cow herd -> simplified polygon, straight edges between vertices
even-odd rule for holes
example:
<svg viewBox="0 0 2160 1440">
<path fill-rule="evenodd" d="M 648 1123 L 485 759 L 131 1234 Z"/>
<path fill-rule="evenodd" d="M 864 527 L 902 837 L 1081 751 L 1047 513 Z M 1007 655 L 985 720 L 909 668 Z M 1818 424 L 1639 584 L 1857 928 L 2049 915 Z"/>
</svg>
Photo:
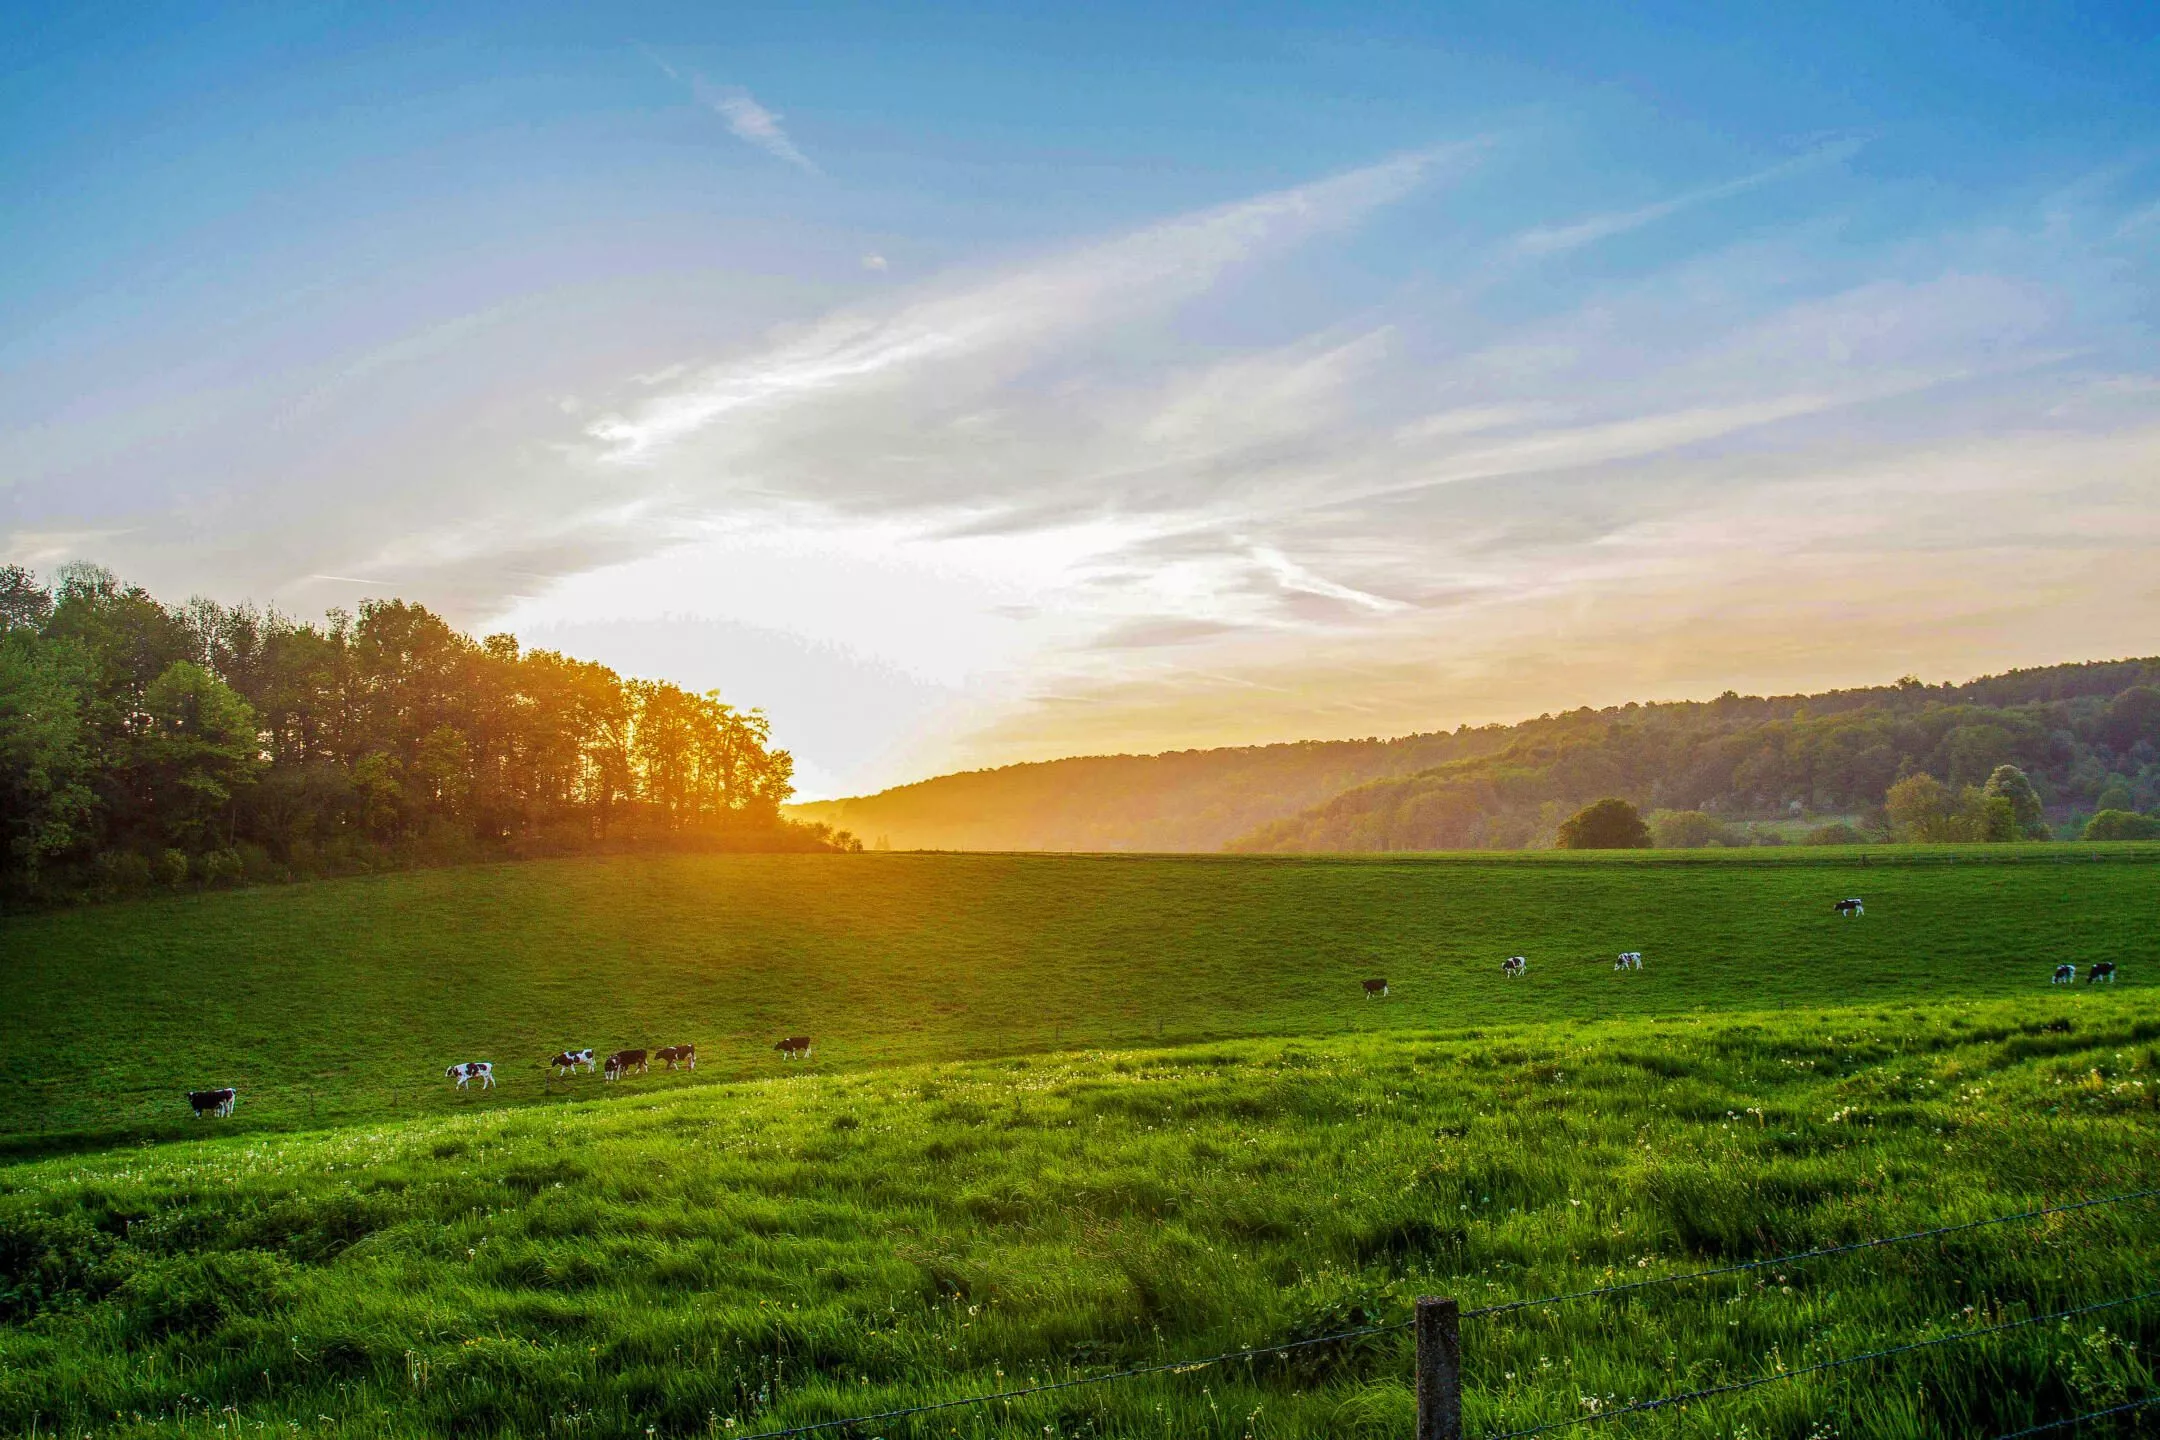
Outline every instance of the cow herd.
<svg viewBox="0 0 2160 1440">
<path fill-rule="evenodd" d="M 1847 919 L 1865 916 L 1864 901 L 1858 897 L 1846 897 L 1833 902 L 1833 913 Z M 2085 979 L 2087 984 L 2102 982 L 2113 983 L 2116 978 L 2116 965 L 2112 962 L 2096 962 L 2091 965 Z M 1643 967 L 1643 957 L 1640 951 L 1620 952 L 1612 967 L 1614 971 L 1640 971 Z M 1516 955 L 1503 960 L 1501 970 L 1504 978 L 1515 979 L 1526 975 L 1528 962 L 1526 956 Z M 1365 999 L 1385 998 L 1390 994 L 1388 981 L 1382 977 L 1373 977 L 1361 982 Z M 2051 983 L 2059 985 L 2076 983 L 2079 968 L 2070 962 L 2055 966 Z"/>
<path fill-rule="evenodd" d="M 608 1055 L 603 1063 L 596 1063 L 594 1048 L 560 1051 L 546 1063 L 552 1076 L 559 1078 L 600 1069 L 604 1081 L 617 1081 L 633 1073 L 648 1073 L 651 1061 L 660 1061 L 668 1071 L 697 1069 L 696 1045 L 684 1043 L 652 1049 L 622 1049 Z M 496 1081 L 492 1061 L 461 1061 L 445 1067 L 445 1076 L 457 1090 L 494 1088 Z M 196 1117 L 230 1117 L 238 1096 L 235 1087 L 187 1092 L 187 1100 Z M 806 1059 L 812 1051 L 809 1036 L 787 1036 L 772 1047 L 786 1059 Z"/>
<path fill-rule="evenodd" d="M 546 1063 L 552 1075 L 559 1078 L 600 1069 L 604 1081 L 618 1081 L 633 1073 L 648 1073 L 650 1060 L 659 1060 L 667 1070 L 696 1070 L 697 1048 L 689 1043 L 661 1047 L 649 1053 L 642 1048 L 613 1051 L 597 1068 L 594 1048 L 560 1051 Z M 187 1092 L 188 1101 L 196 1117 L 230 1117 L 238 1096 L 233 1087 Z M 484 1090 L 495 1086 L 494 1068 L 489 1061 L 469 1061 L 450 1064 L 444 1073 L 459 1091 L 474 1085 Z M 811 1039 L 806 1036 L 787 1036 L 772 1046 L 785 1060 L 806 1059 L 811 1053 Z M 2113 962 L 2093 962 L 2085 978 L 2087 984 L 2115 981 L 2117 968 Z M 1864 903 L 1856 896 L 1835 901 L 1833 912 L 1846 919 L 1865 915 Z M 1372 977 L 1361 982 L 1365 999 L 1385 999 L 1391 994 L 1385 977 Z M 1527 972 L 1528 958 L 1516 954 L 1501 962 L 1503 978 L 1522 978 Z M 1619 953 L 1612 968 L 1616 971 L 1642 970 L 1644 958 L 1639 950 Z M 2055 967 L 2051 983 L 2058 985 L 2076 983 L 2077 965 L 2063 962 Z"/>
<path fill-rule="evenodd" d="M 660 1047 L 649 1052 L 642 1048 L 627 1048 L 610 1053 L 603 1062 L 596 1061 L 596 1051 L 592 1047 L 560 1051 L 545 1063 L 553 1078 L 571 1077 L 582 1071 L 589 1073 L 598 1067 L 604 1082 L 618 1081 L 633 1073 L 648 1074 L 651 1061 L 659 1060 L 667 1071 L 682 1070 L 693 1071 L 697 1068 L 697 1052 L 694 1044 L 685 1043 Z M 471 1062 L 467 1067 L 488 1071 L 487 1062 Z M 461 1067 L 453 1065 L 449 1072 L 455 1079 Z"/>
</svg>

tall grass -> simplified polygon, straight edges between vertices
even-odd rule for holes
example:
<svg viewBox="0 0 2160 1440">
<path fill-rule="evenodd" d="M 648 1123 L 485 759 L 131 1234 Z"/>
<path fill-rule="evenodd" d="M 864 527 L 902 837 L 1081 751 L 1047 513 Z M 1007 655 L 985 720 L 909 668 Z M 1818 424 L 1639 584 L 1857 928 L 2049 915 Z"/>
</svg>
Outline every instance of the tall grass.
<svg viewBox="0 0 2160 1440">
<path fill-rule="evenodd" d="M 2160 1006 L 2146 990 L 2046 992 L 2032 998 L 1223 1041 L 1123 1053 L 1093 1051 L 716 1084 L 593 1107 L 505 1108 L 313 1133 L 245 1134 L 0 1169 L 0 1428 L 15 1434 L 732 1435 L 1405 1318 L 1417 1293 L 1448 1293 L 1472 1306 L 1899 1232 L 2152 1181 L 2160 1172 Z M 2160 1234 L 2151 1205 L 2127 1205 L 1755 1273 L 1465 1322 L 1471 1433 L 1576 1416 L 1651 1395 L 2160 1285 Z M 2143 1392 L 2160 1311 L 2148 1307 L 2021 1331 L 1699 1405 L 1620 1434 L 1880 1437 L 1977 1436 Z M 900 1421 L 857 1432 L 885 1436 L 1402 1436 L 1411 1415 L 1407 1337 L 1391 1333 L 1292 1354 Z"/>
</svg>

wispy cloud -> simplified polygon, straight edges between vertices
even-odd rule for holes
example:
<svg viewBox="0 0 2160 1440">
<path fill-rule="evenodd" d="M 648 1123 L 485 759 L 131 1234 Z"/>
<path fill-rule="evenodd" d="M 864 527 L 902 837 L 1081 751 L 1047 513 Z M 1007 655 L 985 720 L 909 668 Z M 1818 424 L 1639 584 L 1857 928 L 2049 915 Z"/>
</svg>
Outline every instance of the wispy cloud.
<svg viewBox="0 0 2160 1440">
<path fill-rule="evenodd" d="M 1636 208 L 1607 212 L 1564 225 L 1531 229 L 1517 238 L 1516 247 L 1523 254 L 1542 255 L 1574 249 L 1649 225 L 1692 207 L 1735 196 L 1804 170 L 1850 157 L 1866 142 L 1847 138 L 1753 173 Z"/>
<path fill-rule="evenodd" d="M 36 569 L 52 568 L 92 552 L 98 547 L 123 538 L 134 532 L 128 528 L 49 531 L 18 529 L 0 534 L 0 561 Z"/>
<path fill-rule="evenodd" d="M 1255 546 L 1251 554 L 1285 589 L 1348 603 L 1361 609 L 1378 613 L 1395 613 L 1411 608 L 1406 603 L 1337 583 L 1292 560 L 1274 546 Z"/>
<path fill-rule="evenodd" d="M 933 291 L 895 309 L 843 312 L 813 326 L 808 333 L 742 359 L 710 368 L 692 382 L 589 427 L 614 462 L 638 461 L 742 411 L 855 389 L 934 365 L 950 367 L 976 357 L 1020 358 L 1039 347 L 1203 291 L 1234 264 L 1326 231 L 1354 225 L 1377 209 L 1405 196 L 1445 162 L 1468 160 L 1469 147 L 1411 154 L 1323 180 L 1188 216 L 985 281 Z"/>
<path fill-rule="evenodd" d="M 781 117 L 761 104 L 747 89 L 739 86 L 713 86 L 700 77 L 693 84 L 698 99 L 725 119 L 732 134 L 786 162 L 813 174 L 821 173 L 818 166 L 798 148 L 781 125 Z"/>
</svg>

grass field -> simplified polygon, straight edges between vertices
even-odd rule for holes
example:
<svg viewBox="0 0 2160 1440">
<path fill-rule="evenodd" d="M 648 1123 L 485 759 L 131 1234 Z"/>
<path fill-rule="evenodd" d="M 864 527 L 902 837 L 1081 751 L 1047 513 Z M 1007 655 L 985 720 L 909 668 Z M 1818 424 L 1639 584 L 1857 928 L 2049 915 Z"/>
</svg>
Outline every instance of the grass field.
<svg viewBox="0 0 2160 1440">
<path fill-rule="evenodd" d="M 1407 1034 L 1224 1042 L 1163 1052 L 1042 1056 L 709 1086 L 602 1106 L 501 1110 L 321 1133 L 217 1139 L 0 1169 L 8 1326 L 0 1328 L 0 1429 L 12 1434 L 729 1435 L 1399 1319 L 1425 1290 L 1486 1303 L 1907 1230 L 2160 1178 L 2160 1009 L 2151 993 L 2079 992 L 2025 1002 L 1623 1021 L 1435 1040 Z M 2160 1286 L 2160 1233 L 2149 1201 L 1709 1282 L 1465 1323 L 1470 1434 L 1589 1414 L 1593 1408 Z M 2160 1312 L 2151 1303 L 1739 1395 L 1618 1433 L 1705 1436 L 1981 1436 L 2147 1392 Z M 1264 1363 L 1225 1365 L 854 1431 L 887 1436 L 1404 1436 L 1411 1407 L 1406 1342 L 1387 1334 Z"/>
<path fill-rule="evenodd" d="M 2160 955 L 2160 870 L 2153 847 L 2046 847 L 1900 852 L 1272 859 L 1257 857 L 1094 858 L 972 855 L 746 856 L 579 860 L 426 872 L 93 907 L 0 922 L 0 1127 L 21 1154 L 61 1144 L 189 1134 L 185 1089 L 237 1084 L 239 1129 L 290 1128 L 600 1095 L 599 1079 L 550 1085 L 541 1062 L 559 1048 L 698 1044 L 702 1080 L 776 1073 L 781 1034 L 811 1034 L 819 1070 L 1095 1046 L 1150 1045 L 1234 1036 L 1351 1034 L 1723 1009 L 2042 994 L 2056 959 L 2118 961 L 2125 989 L 2145 984 Z M 488 1098 L 452 1095 L 441 1069 L 463 1058 L 495 1061 L 502 1083 Z M 1641 974 L 1613 975 L 1609 957 L 1626 948 L 1649 957 Z M 1867 899 L 1867 917 L 1843 922 L 1828 907 L 1847 893 Z M 1379 973 L 1395 987 L 1387 1002 L 1364 1002 L 1357 982 Z M 1498 961 L 1515 952 L 1531 957 L 1527 978 L 1503 982 Z"/>
<path fill-rule="evenodd" d="M 0 925 L 7 1127 L 20 1160 L 0 1166 L 0 1434 L 724 1436 L 1403 1319 L 1419 1292 L 1483 1303 L 1654 1276 L 2160 1182 L 2160 990 L 2150 985 L 2160 873 L 2149 850 L 2038 847 L 2018 851 L 1308 860 L 871 855 L 567 862 L 425 873 L 56 912 Z M 2160 1214 L 2143 1202 L 1724 1279 L 1465 1322 L 1470 1434 L 1580 1418 L 1641 1398 L 2160 1287 Z M 1979 1437 L 2149 1392 L 2160 1305 L 2152 1302 L 1787 1383 L 1587 1433 L 1773 1437 Z M 860 1437 L 1402 1436 L 1410 1420 L 1408 1340 L 1396 1334 L 848 1431 Z M 706 1056 L 698 1076 L 544 1085 L 538 1062 L 556 1047 L 685 1040 Z M 179 1091 L 231 1079 L 244 1093 L 232 1121 L 188 1119 Z M 505 1080 L 490 1096 L 451 1095 L 442 1063 L 493 1058 Z M 2050 987 L 2057 958 L 2123 965 L 2116 987 Z M 766 1047 L 787 1031 L 819 1038 L 815 1061 L 789 1067 Z M 1610 970 L 1619 948 L 1645 951 L 1643 973 Z M 1395 994 L 1366 1002 L 1356 982 L 1379 972 Z M 1864 920 L 1829 913 L 1843 894 L 1867 898 Z M 1499 976 L 1507 953 L 1532 957 L 1526 979 Z"/>
</svg>

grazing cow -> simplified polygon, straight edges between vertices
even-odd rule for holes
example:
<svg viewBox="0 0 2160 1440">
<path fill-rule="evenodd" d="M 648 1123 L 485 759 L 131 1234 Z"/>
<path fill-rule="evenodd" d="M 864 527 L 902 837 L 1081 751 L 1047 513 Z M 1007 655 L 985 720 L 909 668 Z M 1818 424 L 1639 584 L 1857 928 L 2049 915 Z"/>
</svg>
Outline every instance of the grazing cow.
<svg viewBox="0 0 2160 1440">
<path fill-rule="evenodd" d="M 1623 952 L 1617 958 L 1614 970 L 1638 970 L 1642 968 L 1642 957 L 1640 952 Z"/>
<path fill-rule="evenodd" d="M 2087 977 L 2087 984 L 2102 981 L 2113 983 L 2116 977 L 2116 965 L 2112 962 L 2097 962 L 2090 967 Z"/>
<path fill-rule="evenodd" d="M 469 1082 L 478 1080 L 482 1088 L 492 1088 L 495 1084 L 491 1062 L 476 1061 L 453 1064 L 445 1068 L 446 1077 L 454 1081 L 456 1089 L 466 1089 Z"/>
<path fill-rule="evenodd" d="M 663 1061 L 667 1069 L 671 1071 L 676 1067 L 677 1062 L 681 1062 L 685 1069 L 694 1071 L 696 1067 L 696 1050 L 694 1045 L 684 1044 L 662 1047 L 654 1052 L 654 1057 Z"/>
<path fill-rule="evenodd" d="M 645 1074 L 649 1067 L 647 1053 L 644 1049 L 627 1049 L 612 1053 L 606 1060 L 603 1075 L 605 1081 L 619 1080 L 633 1070 Z"/>
<path fill-rule="evenodd" d="M 2054 968 L 2051 983 L 2056 985 L 2075 983 L 2077 971 L 2075 965 L 2070 963 L 2063 963 Z"/>
<path fill-rule="evenodd" d="M 1387 997 L 1389 993 L 1388 981 L 1384 978 L 1372 978 L 1362 981 L 1363 992 L 1366 999 Z"/>
<path fill-rule="evenodd" d="M 1833 909 L 1837 913 L 1846 918 L 1852 918 L 1864 915 L 1864 906 L 1862 900 L 1858 898 L 1846 898 L 1835 902 Z"/>
<path fill-rule="evenodd" d="M 593 1049 L 588 1047 L 580 1050 L 560 1052 L 549 1063 L 557 1075 L 574 1074 L 581 1067 L 587 1071 L 594 1069 L 596 1064 Z"/>
<path fill-rule="evenodd" d="M 187 1098 L 195 1116 L 200 1119 L 205 1116 L 224 1117 L 230 1116 L 237 1100 L 237 1091 L 230 1086 L 218 1089 L 188 1092 Z"/>
<path fill-rule="evenodd" d="M 1525 974 L 1527 967 L 1527 957 L 1517 955 L 1505 960 L 1502 967 L 1504 975 L 1510 978 L 1516 978 Z"/>
<path fill-rule="evenodd" d="M 808 1057 L 811 1052 L 811 1039 L 806 1036 L 789 1036 L 777 1042 L 774 1048 L 786 1058 L 793 1059 Z"/>
</svg>

